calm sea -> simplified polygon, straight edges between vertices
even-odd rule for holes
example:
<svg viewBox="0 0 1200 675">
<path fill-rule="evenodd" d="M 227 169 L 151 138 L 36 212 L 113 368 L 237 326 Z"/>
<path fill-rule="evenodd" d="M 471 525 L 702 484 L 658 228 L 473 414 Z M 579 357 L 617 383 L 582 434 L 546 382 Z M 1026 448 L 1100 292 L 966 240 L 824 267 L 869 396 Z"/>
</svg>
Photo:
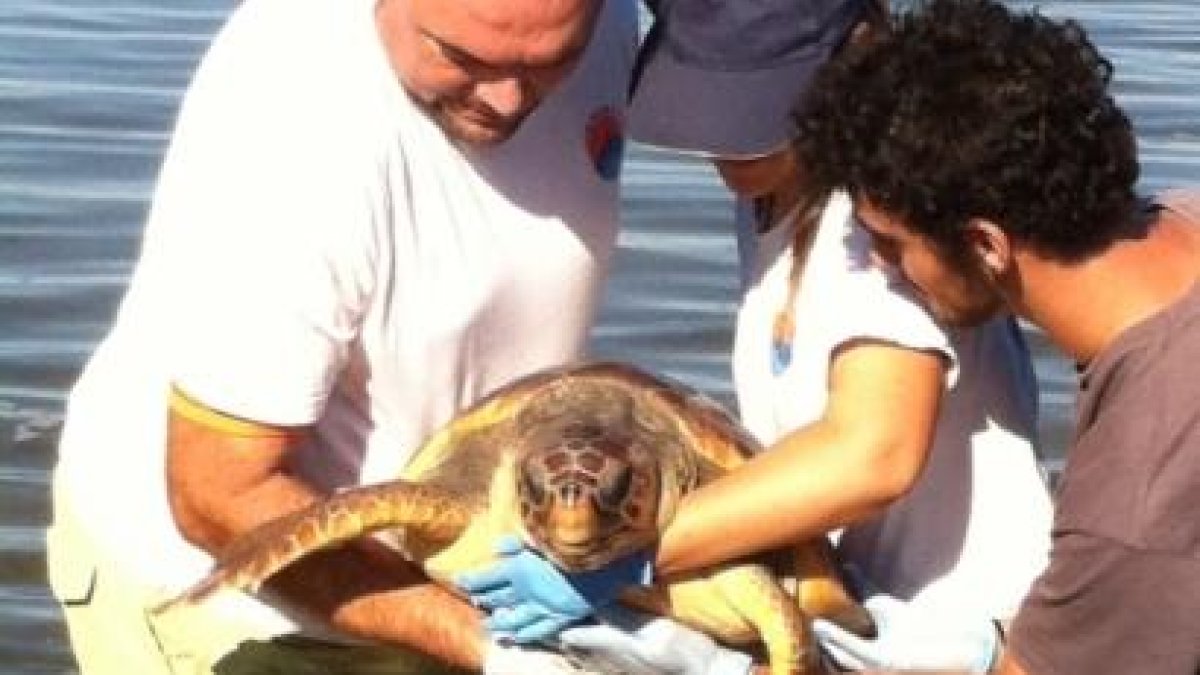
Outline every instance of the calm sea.
<svg viewBox="0 0 1200 675">
<path fill-rule="evenodd" d="M 111 319 L 129 273 L 157 167 L 181 92 L 197 58 L 231 6 L 231 0 L 43 0 L 0 3 L 0 674 L 74 673 L 57 611 L 44 585 L 42 530 L 48 521 L 48 483 L 65 392 Z M 628 226 L 594 343 L 598 352 L 637 361 L 687 380 L 729 402 L 727 356 L 737 285 L 736 253 L 726 225 L 729 203 L 708 167 L 635 149 L 625 174 Z M 1145 190 L 1200 179 L 1200 31 L 1195 0 L 1151 1 L 1083 0 L 1042 4 L 1048 13 L 1078 16 L 1118 66 L 1118 94 L 1135 118 L 1142 146 Z M 1034 337 L 1038 373 L 1043 383 L 1042 422 L 1048 454 L 1060 456 L 1071 411 L 1072 370 Z"/>
</svg>

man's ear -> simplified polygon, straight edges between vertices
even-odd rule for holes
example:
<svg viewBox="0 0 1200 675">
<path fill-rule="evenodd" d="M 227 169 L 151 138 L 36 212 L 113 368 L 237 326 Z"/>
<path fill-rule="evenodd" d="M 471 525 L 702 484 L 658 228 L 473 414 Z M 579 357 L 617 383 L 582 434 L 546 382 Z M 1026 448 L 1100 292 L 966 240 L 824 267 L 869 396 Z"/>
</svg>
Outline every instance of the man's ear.
<svg viewBox="0 0 1200 675">
<path fill-rule="evenodd" d="M 1010 239 L 1000 226 L 992 221 L 981 218 L 973 218 L 967 223 L 966 230 L 967 244 L 980 269 L 991 279 L 998 280 L 1004 277 L 1010 272 L 1013 265 L 1013 252 Z"/>
</svg>

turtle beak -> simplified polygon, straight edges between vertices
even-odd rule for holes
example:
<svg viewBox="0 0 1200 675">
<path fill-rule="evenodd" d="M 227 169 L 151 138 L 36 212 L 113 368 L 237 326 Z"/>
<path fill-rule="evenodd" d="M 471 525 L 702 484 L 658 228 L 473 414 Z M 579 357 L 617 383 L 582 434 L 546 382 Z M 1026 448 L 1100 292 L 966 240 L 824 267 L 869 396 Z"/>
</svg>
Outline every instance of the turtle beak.
<svg viewBox="0 0 1200 675">
<path fill-rule="evenodd" d="M 557 503 L 548 511 L 548 531 L 556 549 L 567 557 L 585 556 L 592 553 L 602 539 L 603 521 L 587 494 L 577 483 L 569 482 L 560 486 L 556 496 Z"/>
</svg>

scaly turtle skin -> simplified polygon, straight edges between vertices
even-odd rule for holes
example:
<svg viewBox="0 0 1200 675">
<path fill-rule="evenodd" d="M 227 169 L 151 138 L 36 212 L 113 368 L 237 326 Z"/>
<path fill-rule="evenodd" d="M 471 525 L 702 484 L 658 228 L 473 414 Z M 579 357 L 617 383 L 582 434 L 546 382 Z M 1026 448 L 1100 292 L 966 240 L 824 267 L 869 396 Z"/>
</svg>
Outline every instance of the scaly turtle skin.
<svg viewBox="0 0 1200 675">
<path fill-rule="evenodd" d="M 398 480 L 345 490 L 292 515 L 271 522 L 233 542 L 207 578 L 166 606 L 199 600 L 223 587 L 253 590 L 286 565 L 314 551 L 370 533 L 386 533 L 394 545 L 435 579 L 451 587 L 458 573 L 485 567 L 495 560 L 493 542 L 499 535 L 515 532 L 566 571 L 588 570 L 655 544 L 683 495 L 745 461 L 759 447 L 723 409 L 694 391 L 621 363 L 596 363 L 539 372 L 516 381 L 485 398 L 430 438 L 417 452 Z M 817 670 L 816 655 L 806 620 L 821 615 L 863 635 L 872 632 L 871 619 L 840 586 L 829 547 L 822 539 L 760 561 L 725 565 L 682 579 L 624 591 L 621 600 L 640 609 L 665 614 L 730 644 L 764 644 L 774 675 L 793 675 Z"/>
</svg>

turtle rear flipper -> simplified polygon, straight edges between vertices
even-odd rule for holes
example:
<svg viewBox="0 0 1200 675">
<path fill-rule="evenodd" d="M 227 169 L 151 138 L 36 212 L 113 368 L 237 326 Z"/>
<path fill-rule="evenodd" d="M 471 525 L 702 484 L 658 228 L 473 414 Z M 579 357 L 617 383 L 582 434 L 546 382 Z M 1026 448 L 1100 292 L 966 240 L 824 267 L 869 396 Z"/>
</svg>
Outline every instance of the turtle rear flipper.
<svg viewBox="0 0 1200 675">
<path fill-rule="evenodd" d="M 755 627 L 767 652 L 771 675 L 816 675 L 819 671 L 819 659 L 815 639 L 810 630 L 809 621 L 791 596 L 787 594 L 771 571 L 762 565 L 747 564 L 734 566 L 714 573 L 712 577 L 730 605 Z"/>
<path fill-rule="evenodd" d="M 795 597 L 806 615 L 826 619 L 861 637 L 872 638 L 876 636 L 876 628 L 869 612 L 850 595 L 839 574 L 834 551 L 827 539 L 821 537 L 794 547 L 787 552 L 792 558 L 791 570 L 795 577 L 796 583 Z"/>
<path fill-rule="evenodd" d="M 724 643 L 744 648 L 760 646 L 765 650 L 771 675 L 815 675 L 820 672 L 815 643 L 808 620 L 795 600 L 783 587 L 769 567 L 755 563 L 740 563 L 716 568 L 646 587 L 633 587 L 621 592 L 620 601 L 642 611 L 664 615 L 716 638 Z"/>
<path fill-rule="evenodd" d="M 159 605 L 152 611 L 161 612 L 180 604 L 198 602 L 224 587 L 254 592 L 270 577 L 295 561 L 317 550 L 331 547 L 373 532 L 389 529 L 405 529 L 431 541 L 452 541 L 471 523 L 472 511 L 458 499 L 456 493 L 428 485 L 406 481 L 391 481 L 344 490 L 297 512 L 265 523 L 237 539 L 219 555 L 209 575 L 180 595 Z"/>
</svg>

